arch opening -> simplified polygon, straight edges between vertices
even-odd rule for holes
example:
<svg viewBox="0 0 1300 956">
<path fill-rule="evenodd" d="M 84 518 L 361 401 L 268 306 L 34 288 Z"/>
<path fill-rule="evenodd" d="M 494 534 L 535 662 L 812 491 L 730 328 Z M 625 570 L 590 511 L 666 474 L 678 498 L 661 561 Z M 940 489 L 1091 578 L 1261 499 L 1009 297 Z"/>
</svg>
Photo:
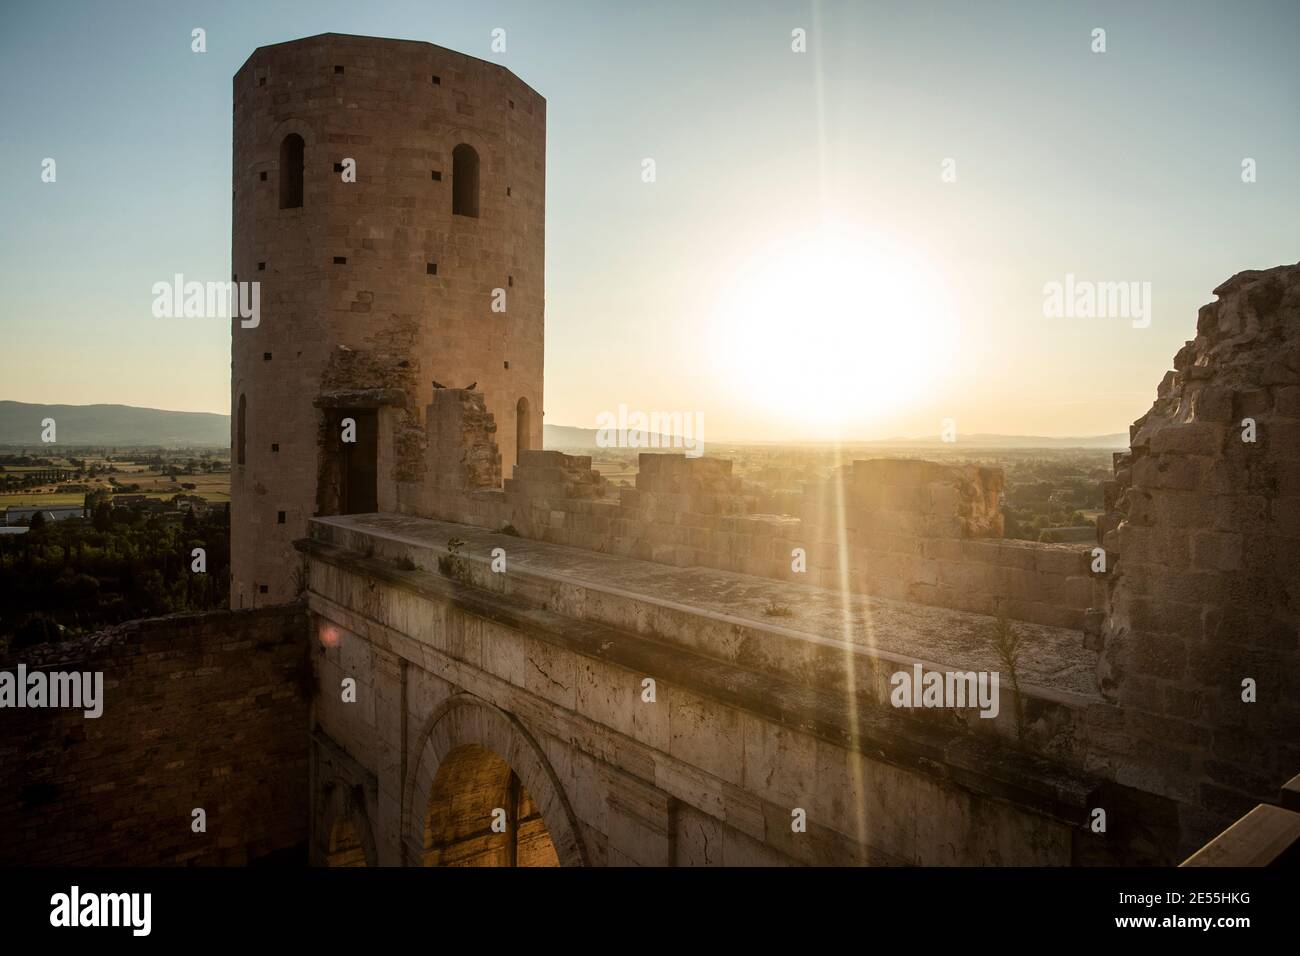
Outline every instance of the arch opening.
<svg viewBox="0 0 1300 956">
<path fill-rule="evenodd" d="M 452 154 L 453 166 L 452 176 L 453 182 L 453 215 L 458 215 L 477 218 L 479 214 L 479 157 L 477 152 L 472 146 L 462 143 L 455 147 Z"/>
<path fill-rule="evenodd" d="M 338 818 L 331 829 L 325 863 L 326 867 L 367 867 L 365 851 L 360 830 L 355 820 L 349 815 Z"/>
<path fill-rule="evenodd" d="M 427 866 L 559 866 L 558 853 L 537 805 L 510 765 L 495 752 L 478 744 L 462 744 L 447 754 L 433 780 L 425 818 L 423 863 Z"/>
<path fill-rule="evenodd" d="M 304 149 L 304 140 L 300 135 L 291 133 L 283 139 L 280 148 L 280 182 L 279 205 L 281 209 L 303 207 Z"/>
</svg>

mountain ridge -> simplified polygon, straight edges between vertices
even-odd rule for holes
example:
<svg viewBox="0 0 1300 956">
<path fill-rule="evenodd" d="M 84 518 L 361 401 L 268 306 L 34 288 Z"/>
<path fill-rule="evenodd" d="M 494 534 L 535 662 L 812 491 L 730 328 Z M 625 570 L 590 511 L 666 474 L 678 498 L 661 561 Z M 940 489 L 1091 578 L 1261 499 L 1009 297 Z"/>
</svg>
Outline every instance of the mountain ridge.
<svg viewBox="0 0 1300 956">
<path fill-rule="evenodd" d="M 42 421 L 47 417 L 55 419 L 57 443 L 64 446 L 195 447 L 229 448 L 230 438 L 230 416 L 218 413 L 176 411 L 117 404 L 93 404 L 81 405 L 26 403 L 0 399 L 0 445 L 31 447 L 41 446 Z M 1128 448 L 1128 434 L 1121 433 L 1093 436 L 1047 437 L 983 433 L 958 436 L 955 447 L 978 448 Z M 598 428 L 545 424 L 544 447 L 556 449 L 597 449 Z M 862 439 L 840 442 L 845 446 L 872 447 L 954 448 L 936 438 L 894 438 L 886 439 Z M 741 441 L 705 441 L 704 446 L 815 446 L 832 444 L 827 440 Z M 672 451 L 672 443 L 661 436 L 650 436 L 660 440 L 659 447 L 648 447 L 648 451 Z"/>
</svg>

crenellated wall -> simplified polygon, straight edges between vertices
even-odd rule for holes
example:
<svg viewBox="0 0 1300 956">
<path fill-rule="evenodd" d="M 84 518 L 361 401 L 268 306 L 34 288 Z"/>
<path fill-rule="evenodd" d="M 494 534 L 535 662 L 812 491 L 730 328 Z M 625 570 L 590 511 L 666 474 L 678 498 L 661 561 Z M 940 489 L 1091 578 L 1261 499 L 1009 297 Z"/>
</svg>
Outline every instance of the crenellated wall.
<svg viewBox="0 0 1300 956">
<path fill-rule="evenodd" d="M 1080 629 L 1090 622 L 1086 611 L 1100 603 L 1099 585 L 1091 571 L 1091 545 L 1056 545 L 1002 539 L 1001 493 L 1004 480 L 1000 469 L 891 459 L 854 462 L 849 482 L 829 481 L 807 488 L 793 516 L 755 513 L 760 498 L 733 475 L 730 459 L 642 453 L 635 489 L 621 489 L 615 499 L 589 458 L 552 451 L 526 451 L 501 490 L 496 489 L 501 462 L 494 443 L 495 425 L 479 394 L 446 388 L 437 392 L 425 415 L 429 425 L 426 471 L 433 481 L 402 486 L 398 499 L 400 512 L 498 529 L 508 525 L 524 537 L 687 567 L 709 567 L 986 614 L 1002 611 L 1013 620 Z M 796 549 L 802 549 L 804 571 L 795 571 Z"/>
</svg>

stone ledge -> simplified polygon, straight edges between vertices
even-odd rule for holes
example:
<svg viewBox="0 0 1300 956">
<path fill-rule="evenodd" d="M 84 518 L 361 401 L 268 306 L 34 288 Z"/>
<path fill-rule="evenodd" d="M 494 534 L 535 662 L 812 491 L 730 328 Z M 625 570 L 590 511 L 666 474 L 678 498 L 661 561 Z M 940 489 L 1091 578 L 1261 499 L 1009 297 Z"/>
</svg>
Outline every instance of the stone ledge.
<svg viewBox="0 0 1300 956">
<path fill-rule="evenodd" d="M 980 631 L 994 623 L 988 615 L 863 594 L 844 594 L 837 589 L 699 566 L 681 568 L 622 555 L 570 547 L 535 539 L 504 536 L 490 529 L 399 515 L 314 517 L 309 532 L 319 539 L 349 548 L 348 535 L 366 536 L 368 544 L 411 550 L 416 564 L 434 569 L 447 541 L 454 537 L 466 542 L 458 556 L 477 573 L 477 584 L 492 588 L 499 579 L 510 578 L 512 590 L 542 582 L 565 591 L 576 589 L 639 602 L 653 613 L 658 610 L 690 615 L 703 624 L 737 628 L 839 653 L 864 653 L 906 666 L 919 661 L 929 669 L 1000 669 L 994 651 L 980 640 Z M 1097 654 L 1084 647 L 1083 631 L 1014 621 L 1027 640 L 1020 664 L 1020 686 L 1026 695 L 1074 710 L 1101 702 L 1093 676 Z M 504 547 L 509 555 L 509 575 L 488 574 L 491 548 Z M 777 617 L 765 613 L 769 607 L 789 611 Z"/>
<path fill-rule="evenodd" d="M 373 389 L 341 389 L 320 392 L 313 400 L 313 405 L 318 408 L 340 408 L 357 407 L 364 408 L 384 406 L 405 406 L 407 402 L 406 394 L 402 389 L 384 388 Z"/>
</svg>

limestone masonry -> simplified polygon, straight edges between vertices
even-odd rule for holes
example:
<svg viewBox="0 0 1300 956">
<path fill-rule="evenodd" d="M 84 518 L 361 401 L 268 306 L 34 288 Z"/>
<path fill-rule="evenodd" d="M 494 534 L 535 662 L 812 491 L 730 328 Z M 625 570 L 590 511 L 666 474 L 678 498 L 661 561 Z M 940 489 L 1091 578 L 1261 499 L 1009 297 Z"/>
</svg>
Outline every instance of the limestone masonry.
<svg viewBox="0 0 1300 956">
<path fill-rule="evenodd" d="M 1097 542 L 1049 545 L 1002 539 L 1000 469 L 895 460 L 858 461 L 836 478 L 776 497 L 746 486 L 726 460 L 643 453 L 634 487 L 613 492 L 588 458 L 541 450 L 545 101 L 502 68 L 426 44 L 329 34 L 257 50 L 235 77 L 233 262 L 237 277 L 264 282 L 261 325 L 233 330 L 232 611 L 140 623 L 23 659 L 29 667 L 105 671 L 104 717 L 35 710 L 5 724 L 0 810 L 10 859 L 37 862 L 229 863 L 296 852 L 321 865 L 1176 864 L 1300 770 L 1300 265 L 1240 273 L 1219 287 L 1116 463 Z M 998 672 L 996 705 L 906 709 L 890 705 L 892 676 Z M 210 807 L 208 832 L 190 832 L 189 807 Z"/>
</svg>

